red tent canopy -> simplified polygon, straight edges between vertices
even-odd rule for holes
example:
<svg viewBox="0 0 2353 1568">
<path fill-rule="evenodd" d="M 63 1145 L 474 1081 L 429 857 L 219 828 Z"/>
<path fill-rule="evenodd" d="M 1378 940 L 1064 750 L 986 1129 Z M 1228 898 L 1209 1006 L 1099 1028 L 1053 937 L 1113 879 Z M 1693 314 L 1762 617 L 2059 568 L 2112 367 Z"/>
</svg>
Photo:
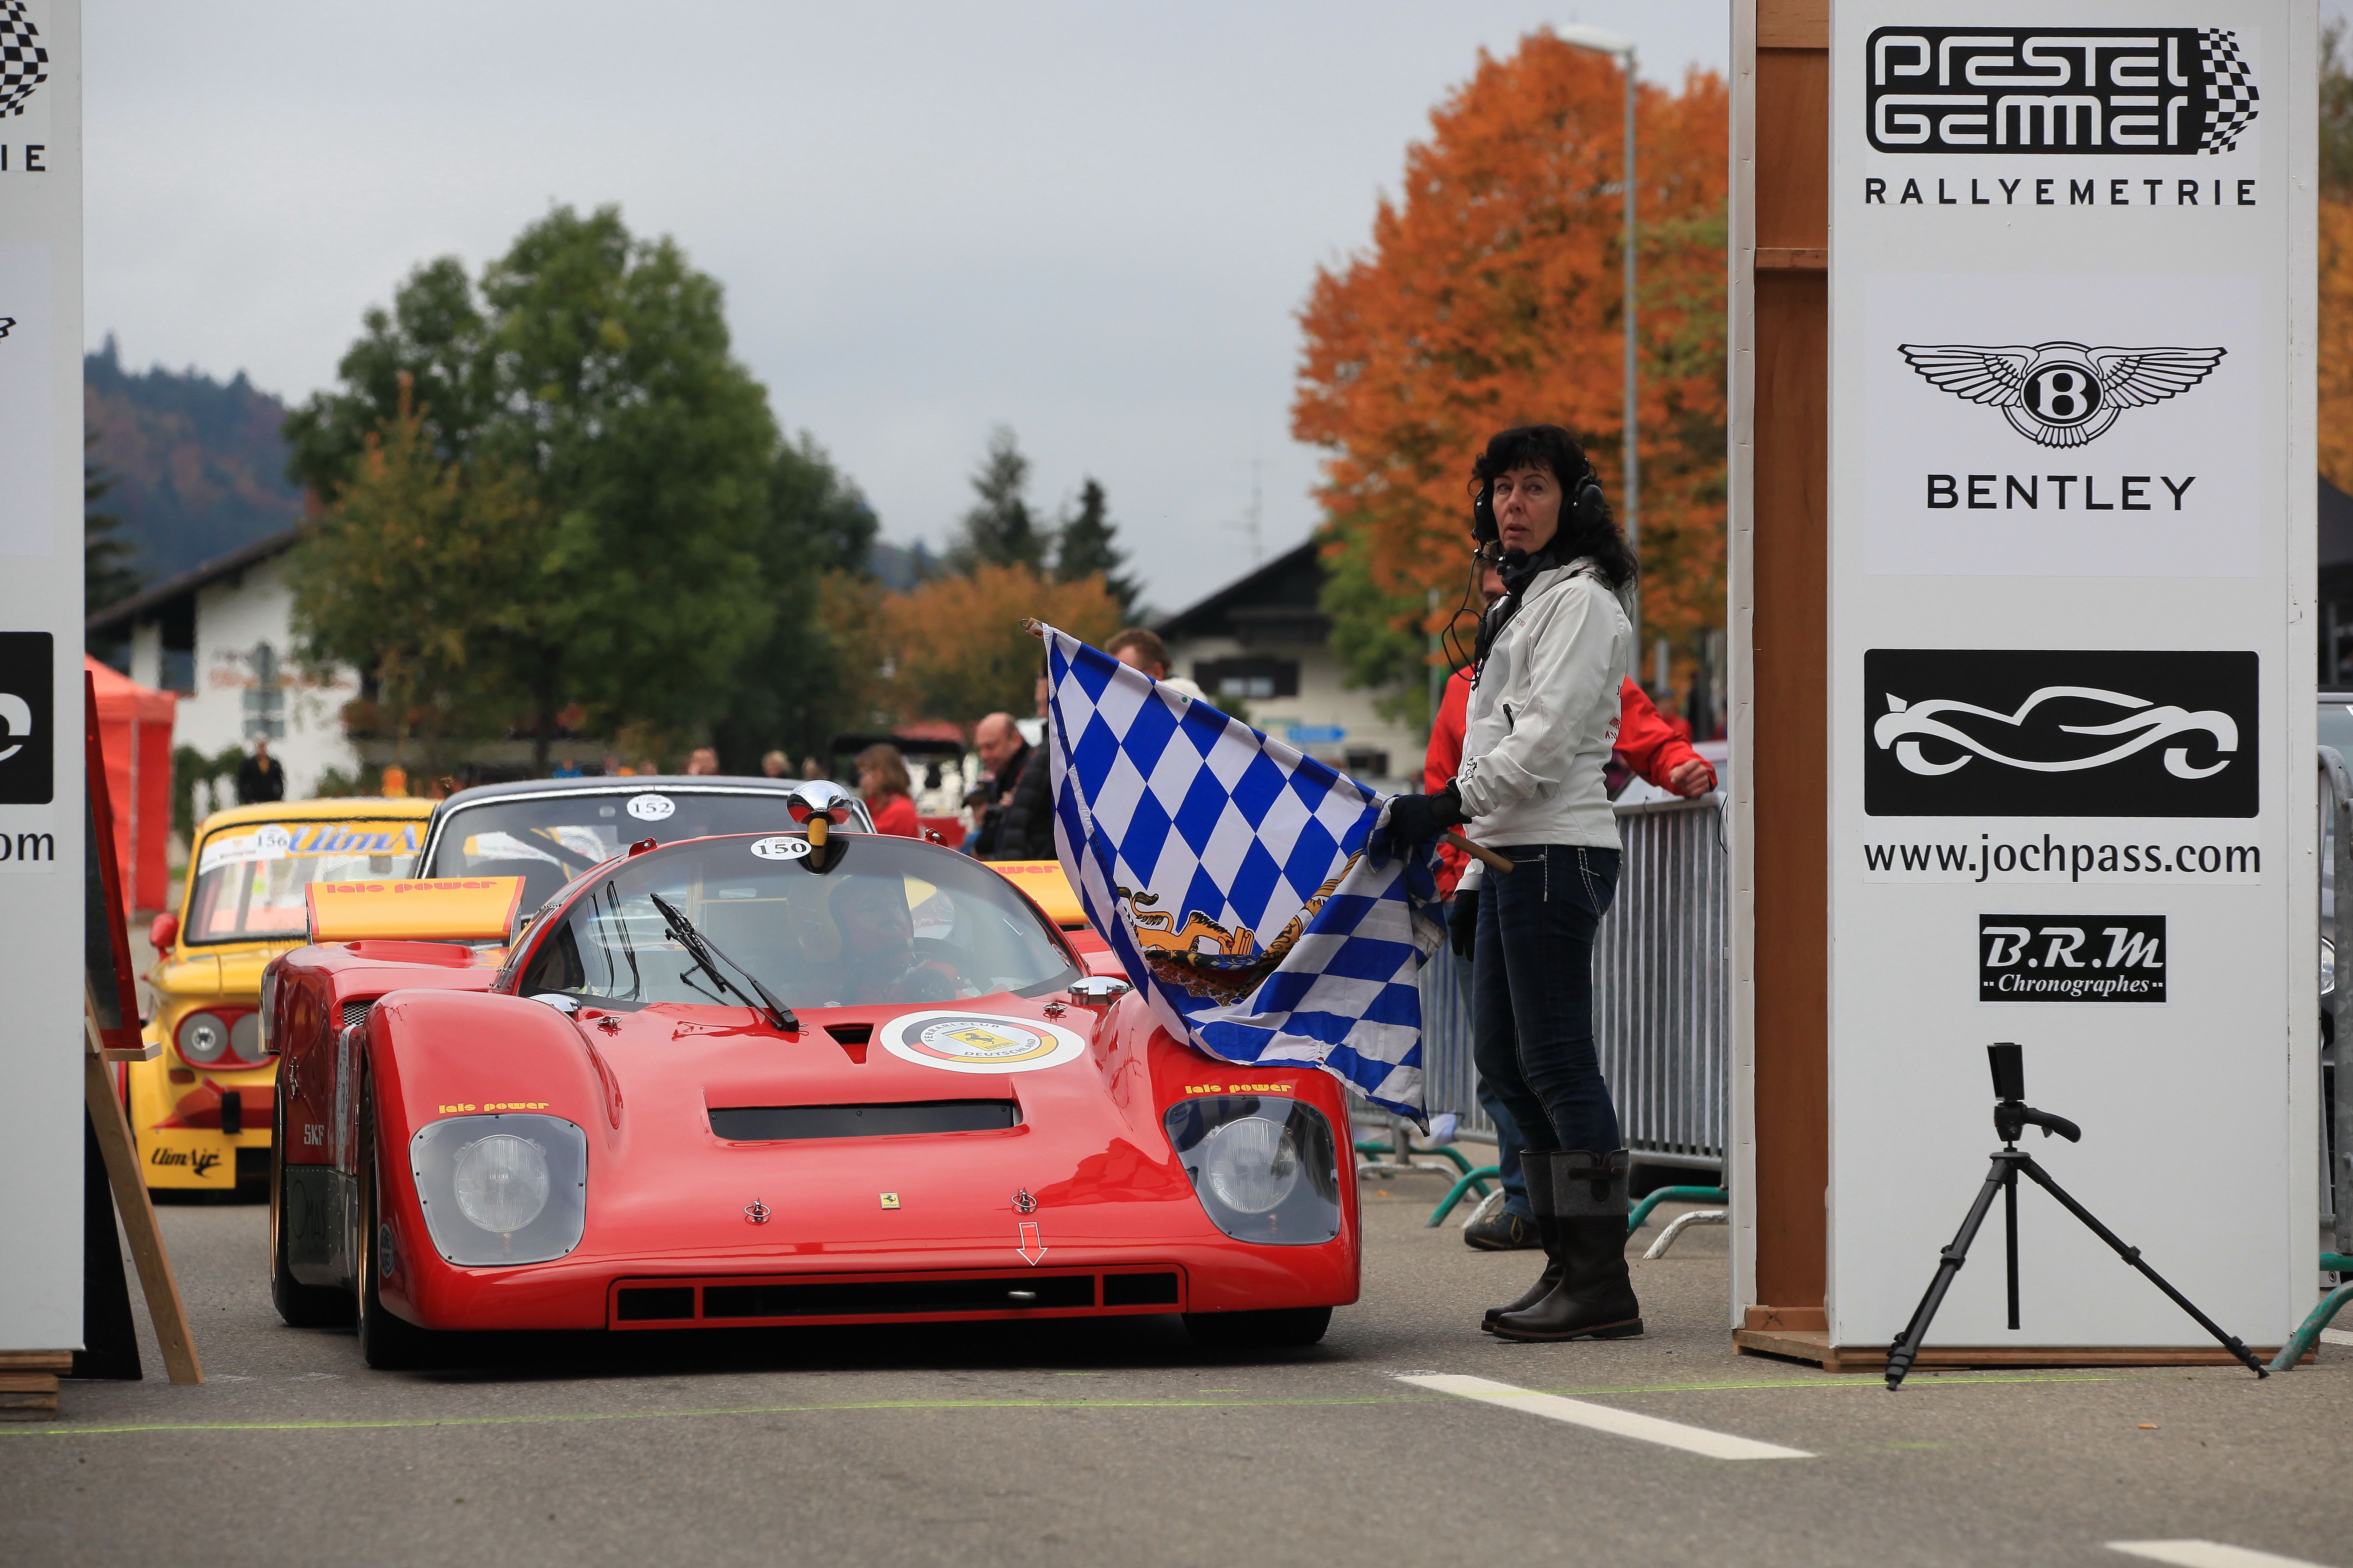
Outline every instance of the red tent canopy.
<svg viewBox="0 0 2353 1568">
<path fill-rule="evenodd" d="M 122 887 L 128 902 L 137 911 L 160 910 L 168 898 L 168 850 L 172 824 L 173 733 L 177 699 L 174 694 L 141 686 L 87 655 L 84 665 L 94 689 Z"/>
</svg>

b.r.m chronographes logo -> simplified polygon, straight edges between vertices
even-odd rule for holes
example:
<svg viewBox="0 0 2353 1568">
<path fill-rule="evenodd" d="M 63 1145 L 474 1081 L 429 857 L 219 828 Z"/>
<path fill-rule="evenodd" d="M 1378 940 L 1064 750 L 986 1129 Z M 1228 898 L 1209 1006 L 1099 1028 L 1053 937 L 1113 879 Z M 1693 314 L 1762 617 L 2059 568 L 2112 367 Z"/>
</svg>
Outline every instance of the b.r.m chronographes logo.
<svg viewBox="0 0 2353 1568">
<path fill-rule="evenodd" d="M 23 0 L 0 0 L 0 118 L 22 115 L 25 103 L 47 78 L 48 53 Z"/>
</svg>

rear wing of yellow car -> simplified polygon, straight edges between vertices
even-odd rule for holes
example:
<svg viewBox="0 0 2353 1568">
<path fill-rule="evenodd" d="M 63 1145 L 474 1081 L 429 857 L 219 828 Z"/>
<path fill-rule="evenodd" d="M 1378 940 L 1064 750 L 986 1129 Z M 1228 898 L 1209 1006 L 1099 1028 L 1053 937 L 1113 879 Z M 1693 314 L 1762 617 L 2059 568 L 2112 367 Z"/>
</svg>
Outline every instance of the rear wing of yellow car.
<svg viewBox="0 0 2353 1568">
<path fill-rule="evenodd" d="M 311 883 L 307 890 L 307 935 L 313 943 L 372 939 L 459 942 L 505 942 L 513 925 L 525 881 L 521 876 L 464 879 L 398 879 Z"/>
<path fill-rule="evenodd" d="M 1058 860 L 1033 861 L 993 861 L 986 863 L 1029 897 L 1058 926 L 1065 930 L 1083 929 L 1089 924 L 1082 905 Z"/>
</svg>

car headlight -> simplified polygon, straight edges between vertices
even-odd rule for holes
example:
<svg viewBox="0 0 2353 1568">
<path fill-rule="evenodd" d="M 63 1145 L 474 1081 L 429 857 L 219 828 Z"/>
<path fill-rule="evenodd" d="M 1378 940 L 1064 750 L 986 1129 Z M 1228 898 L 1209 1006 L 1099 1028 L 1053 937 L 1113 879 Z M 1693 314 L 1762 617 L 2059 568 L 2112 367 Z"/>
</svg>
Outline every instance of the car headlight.
<svg viewBox="0 0 2353 1568">
<path fill-rule="evenodd" d="M 1167 1110 L 1164 1125 L 1204 1209 L 1223 1232 L 1236 1239 L 1274 1245 L 1316 1245 L 1335 1238 L 1340 1230 L 1339 1177 L 1331 1123 L 1315 1108 L 1290 1099 L 1242 1095 L 1200 1097 L 1183 1100 Z"/>
<path fill-rule="evenodd" d="M 2333 993 L 2335 977 L 2335 952 L 2333 942 L 2324 937 L 2320 942 L 2320 963 L 2319 966 L 2320 992 L 2324 996 Z"/>
<path fill-rule="evenodd" d="M 230 1027 L 214 1013 L 198 1010 L 182 1018 L 176 1032 L 176 1043 L 179 1054 L 192 1063 L 209 1064 L 218 1060 L 228 1047 L 230 1040 Z"/>
<path fill-rule="evenodd" d="M 586 1140 L 579 1126 L 565 1119 L 527 1113 L 447 1117 L 420 1129 L 410 1141 L 411 1172 L 435 1247 L 449 1263 L 483 1267 L 552 1261 L 576 1248 L 585 1228 Z"/>
</svg>

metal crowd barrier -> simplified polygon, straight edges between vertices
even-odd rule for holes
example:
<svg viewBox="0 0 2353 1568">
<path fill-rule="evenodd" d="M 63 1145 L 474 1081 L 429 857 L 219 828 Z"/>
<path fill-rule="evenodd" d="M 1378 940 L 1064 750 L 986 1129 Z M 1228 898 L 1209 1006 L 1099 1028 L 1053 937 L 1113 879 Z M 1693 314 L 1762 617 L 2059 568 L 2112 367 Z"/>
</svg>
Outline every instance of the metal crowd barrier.
<svg viewBox="0 0 2353 1568">
<path fill-rule="evenodd" d="M 1604 1074 L 1617 1104 L 1627 1148 L 1643 1163 L 1721 1169 L 1726 1142 L 1729 1078 L 1727 908 L 1728 866 L 1720 794 L 1699 798 L 1620 806 L 1617 813 L 1624 855 L 1614 906 L 1602 922 L 1595 953 L 1596 1030 Z M 1425 1102 L 1431 1112 L 1454 1111 L 1460 1135 L 1492 1141 L 1493 1126 L 1476 1099 L 1468 1006 L 1451 958 L 1441 953 L 1421 970 Z"/>
</svg>

